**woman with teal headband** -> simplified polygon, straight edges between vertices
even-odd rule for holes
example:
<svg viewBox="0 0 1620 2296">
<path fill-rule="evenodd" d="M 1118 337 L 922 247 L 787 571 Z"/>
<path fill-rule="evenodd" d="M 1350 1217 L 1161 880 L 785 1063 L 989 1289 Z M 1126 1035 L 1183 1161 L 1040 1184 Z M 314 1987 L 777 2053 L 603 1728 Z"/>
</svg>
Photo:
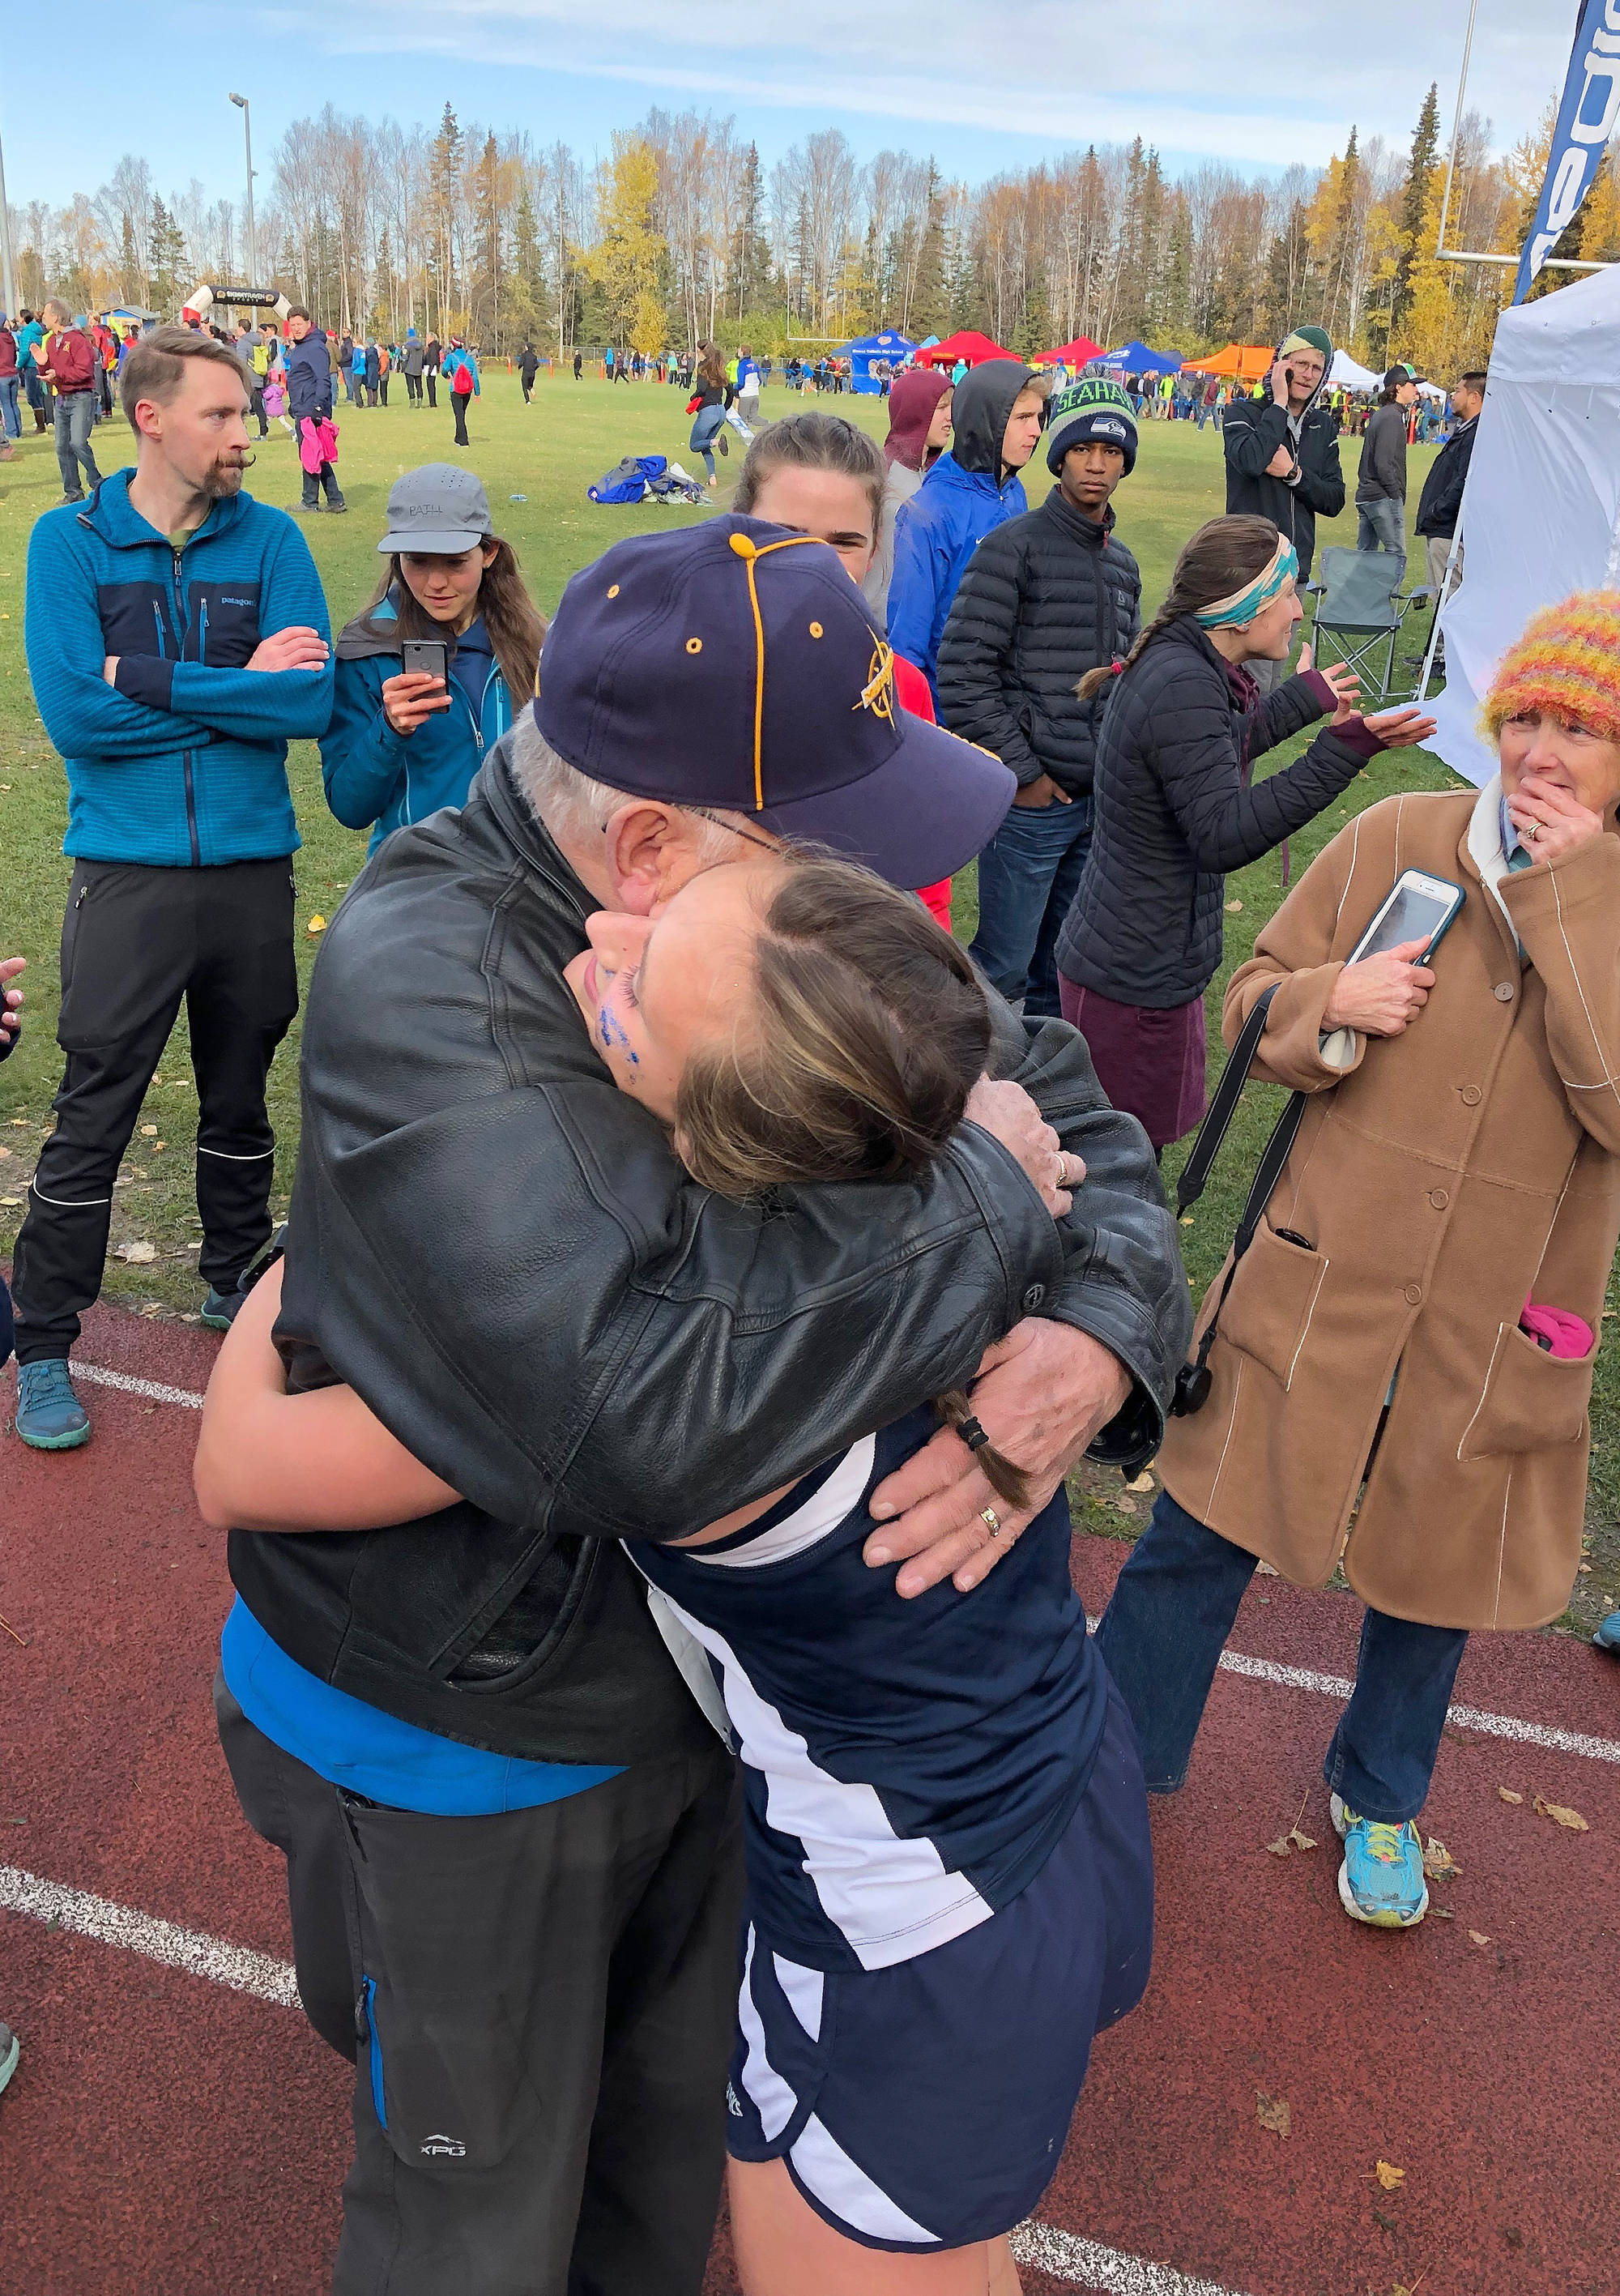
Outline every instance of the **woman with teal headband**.
<svg viewBox="0 0 1620 2296">
<path fill-rule="evenodd" d="M 1157 1152 L 1193 1128 L 1206 1110 L 1204 992 L 1222 964 L 1225 873 L 1260 858 L 1331 804 L 1378 750 L 1426 740 L 1434 722 L 1411 707 L 1362 718 L 1354 676 L 1342 666 L 1320 673 L 1308 664 L 1262 698 L 1247 662 L 1286 660 L 1303 610 L 1296 594 L 1297 563 L 1292 545 L 1268 519 L 1239 515 L 1209 521 L 1182 548 L 1166 602 L 1121 663 L 1087 674 L 1081 695 L 1107 693 L 1096 749 L 1093 849 L 1057 946 L 1062 1014 L 1085 1034 L 1100 1078 L 1114 1104 L 1141 1119 Z M 1259 783 L 1251 783 L 1253 762 L 1266 752 L 1321 718 L 1329 719 L 1300 758 Z"/>
</svg>

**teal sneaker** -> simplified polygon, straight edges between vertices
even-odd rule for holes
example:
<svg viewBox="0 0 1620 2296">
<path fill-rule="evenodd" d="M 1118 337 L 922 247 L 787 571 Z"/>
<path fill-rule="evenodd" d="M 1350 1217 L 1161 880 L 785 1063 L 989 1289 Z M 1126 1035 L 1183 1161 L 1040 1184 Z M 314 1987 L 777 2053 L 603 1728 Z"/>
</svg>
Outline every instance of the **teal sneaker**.
<svg viewBox="0 0 1620 2296">
<path fill-rule="evenodd" d="M 16 1433 L 29 1447 L 44 1450 L 60 1450 L 80 1447 L 90 1439 L 91 1423 L 71 1383 L 67 1359 L 47 1357 L 19 1367 L 19 1399 L 15 1423 Z"/>
<path fill-rule="evenodd" d="M 1608 1614 L 1602 1621 L 1594 1634 L 1592 1639 L 1597 1647 L 1613 1653 L 1620 1654 L 1620 1610 Z"/>
<path fill-rule="evenodd" d="M 4 2090 L 16 2070 L 20 2058 L 20 2042 L 9 2026 L 0 2021 L 0 2090 Z"/>
<path fill-rule="evenodd" d="M 236 1283 L 233 1283 L 223 1289 L 211 1284 L 200 1314 L 200 1319 L 206 1326 L 222 1332 L 229 1330 L 245 1298 Z"/>
<path fill-rule="evenodd" d="M 1422 1922 L 1430 1901 L 1424 1872 L 1421 1838 L 1412 1820 L 1396 1825 L 1369 1820 L 1350 1810 L 1336 1792 L 1330 1798 L 1330 1812 L 1335 1829 L 1345 1841 L 1345 1856 L 1338 1876 L 1338 1891 L 1344 1909 L 1353 1919 L 1374 1926 L 1404 1929 Z"/>
</svg>

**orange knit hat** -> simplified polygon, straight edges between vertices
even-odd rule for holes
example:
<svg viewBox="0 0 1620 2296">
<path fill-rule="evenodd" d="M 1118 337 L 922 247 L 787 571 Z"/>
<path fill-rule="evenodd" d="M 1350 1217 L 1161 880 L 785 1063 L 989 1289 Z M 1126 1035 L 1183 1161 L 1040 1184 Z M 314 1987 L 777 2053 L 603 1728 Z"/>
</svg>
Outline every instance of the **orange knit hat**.
<svg viewBox="0 0 1620 2296">
<path fill-rule="evenodd" d="M 1493 741 L 1510 718 L 1534 709 L 1585 726 L 1608 739 L 1620 741 L 1620 590 L 1597 590 L 1575 594 L 1534 615 L 1520 639 L 1503 656 L 1484 704 L 1481 724 Z"/>
</svg>

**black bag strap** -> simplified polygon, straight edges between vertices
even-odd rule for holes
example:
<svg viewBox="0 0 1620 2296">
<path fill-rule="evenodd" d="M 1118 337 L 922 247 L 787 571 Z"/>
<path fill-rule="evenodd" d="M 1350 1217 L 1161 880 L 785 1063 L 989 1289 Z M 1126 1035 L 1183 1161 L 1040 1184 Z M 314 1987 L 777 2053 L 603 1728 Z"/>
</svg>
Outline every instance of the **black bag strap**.
<svg viewBox="0 0 1620 2296">
<path fill-rule="evenodd" d="M 1262 1155 L 1234 1238 L 1231 1258 L 1214 1310 L 1201 1333 L 1192 1361 L 1178 1375 L 1173 1413 L 1185 1416 L 1201 1408 L 1210 1389 L 1207 1365 L 1222 1311 L 1238 1266 L 1249 1246 L 1290 1152 L 1309 1096 L 1297 1091 L 1291 1095 Z M 1177 1216 L 1201 1195 L 1215 1156 L 1234 1114 L 1279 982 L 1262 994 L 1238 1038 L 1177 1188 Z"/>
<path fill-rule="evenodd" d="M 1176 1185 L 1176 1208 L 1178 1218 L 1202 1196 L 1210 1171 L 1231 1121 L 1259 1044 L 1280 981 L 1263 991 L 1234 1046 L 1215 1093 Z"/>
</svg>

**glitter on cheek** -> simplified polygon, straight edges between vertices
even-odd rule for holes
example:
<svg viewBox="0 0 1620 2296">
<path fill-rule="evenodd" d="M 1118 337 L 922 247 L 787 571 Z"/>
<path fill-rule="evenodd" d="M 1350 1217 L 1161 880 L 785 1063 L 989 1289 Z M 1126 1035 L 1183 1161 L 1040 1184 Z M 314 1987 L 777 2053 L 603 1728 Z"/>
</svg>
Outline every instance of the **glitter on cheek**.
<svg viewBox="0 0 1620 2296">
<path fill-rule="evenodd" d="M 598 1012 L 598 1033 L 605 1051 L 618 1045 L 632 1064 L 639 1066 L 639 1055 L 632 1046 L 622 1024 L 610 1008 L 604 1005 Z"/>
</svg>

